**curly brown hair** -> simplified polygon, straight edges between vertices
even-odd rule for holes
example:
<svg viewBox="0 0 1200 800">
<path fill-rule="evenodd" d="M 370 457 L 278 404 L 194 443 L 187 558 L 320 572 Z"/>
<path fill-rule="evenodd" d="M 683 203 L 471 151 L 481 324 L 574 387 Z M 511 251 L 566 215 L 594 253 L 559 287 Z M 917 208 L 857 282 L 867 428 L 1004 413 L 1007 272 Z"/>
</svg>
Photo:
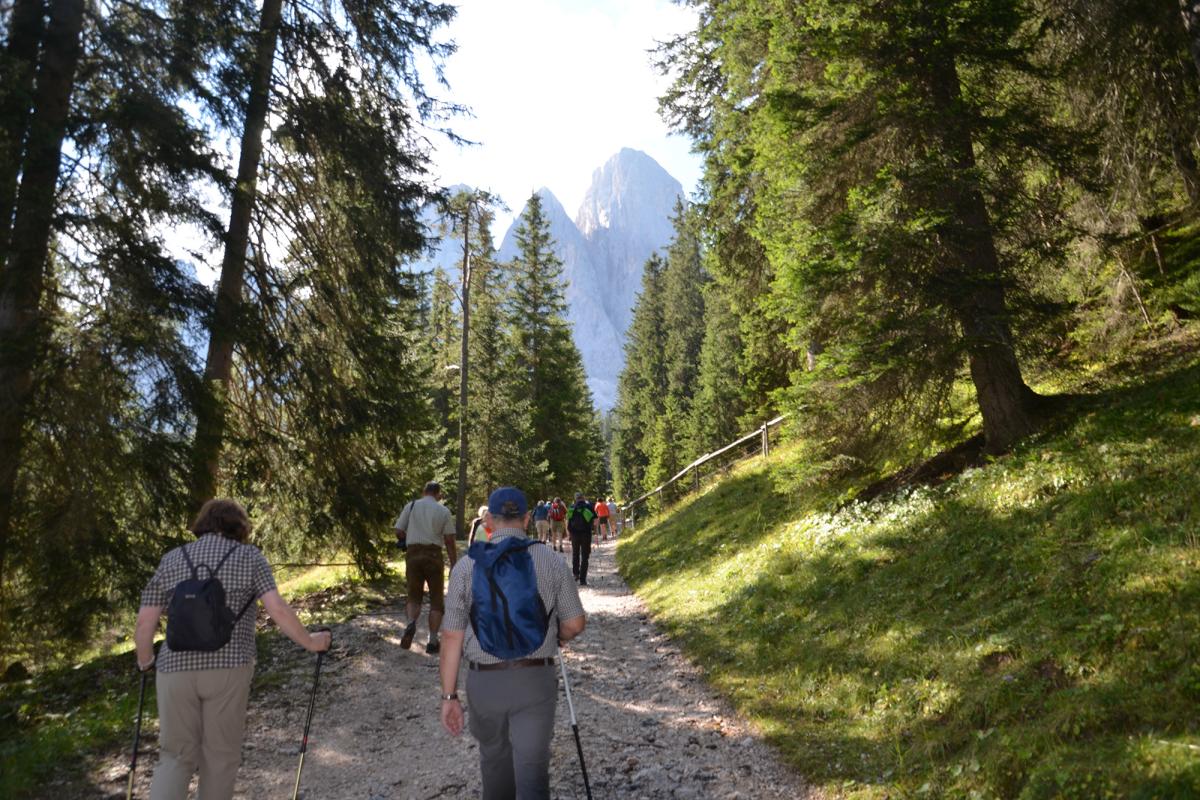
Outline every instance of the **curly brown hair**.
<svg viewBox="0 0 1200 800">
<path fill-rule="evenodd" d="M 233 500 L 216 498 L 206 501 L 188 529 L 197 536 L 212 532 L 218 533 L 225 538 L 244 543 L 251 532 L 251 526 L 247 513 L 239 503 Z"/>
</svg>

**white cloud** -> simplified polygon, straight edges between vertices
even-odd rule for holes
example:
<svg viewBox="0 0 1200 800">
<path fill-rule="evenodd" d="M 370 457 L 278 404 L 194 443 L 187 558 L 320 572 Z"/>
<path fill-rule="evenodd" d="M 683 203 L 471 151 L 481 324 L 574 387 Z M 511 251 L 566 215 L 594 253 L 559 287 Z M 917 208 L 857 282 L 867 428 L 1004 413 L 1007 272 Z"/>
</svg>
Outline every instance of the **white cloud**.
<svg viewBox="0 0 1200 800">
<path fill-rule="evenodd" d="M 653 69 L 651 52 L 657 42 L 686 31 L 694 25 L 694 12 L 665 0 L 463 0 L 448 35 L 458 43 L 458 51 L 446 64 L 450 99 L 469 106 L 476 116 L 451 123 L 456 133 L 481 144 L 460 149 L 449 143 L 440 144 L 435 159 L 437 175 L 447 184 L 464 183 L 496 191 L 516 214 L 531 191 L 547 185 L 572 215 L 582 201 L 593 171 L 624 146 L 646 151 L 691 191 L 699 177 L 699 161 L 689 153 L 689 141 L 670 134 L 657 112 L 657 99 L 667 84 Z M 501 233 L 512 216 L 496 220 Z"/>
</svg>

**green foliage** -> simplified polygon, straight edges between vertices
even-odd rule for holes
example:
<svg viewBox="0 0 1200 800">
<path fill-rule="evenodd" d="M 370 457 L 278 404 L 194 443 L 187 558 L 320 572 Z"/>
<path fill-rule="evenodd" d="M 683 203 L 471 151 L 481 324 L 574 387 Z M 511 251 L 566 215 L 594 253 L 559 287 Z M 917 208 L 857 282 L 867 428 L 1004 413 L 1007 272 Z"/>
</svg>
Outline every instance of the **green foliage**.
<svg viewBox="0 0 1200 800">
<path fill-rule="evenodd" d="M 730 299 L 720 285 L 714 282 L 705 286 L 704 305 L 705 330 L 699 357 L 696 394 L 693 403 L 688 436 L 697 455 L 713 451 L 738 437 L 741 432 L 738 422 L 744 412 L 742 387 L 737 366 L 743 343 L 737 325 L 737 320 L 730 307 Z"/>
<path fill-rule="evenodd" d="M 518 378 L 514 400 L 530 403 L 531 421 L 522 443 L 527 456 L 539 467 L 519 484 L 533 497 L 569 496 L 577 491 L 603 485 L 603 476 L 598 484 L 593 464 L 603 461 L 603 445 L 597 443 L 595 414 L 586 382 L 582 359 L 565 317 L 566 309 L 561 262 L 554 253 L 554 244 L 539 194 L 531 194 L 515 232 L 518 254 L 509 266 L 512 286 L 507 308 L 512 334 L 513 370 Z"/>
<path fill-rule="evenodd" d="M 798 404 L 829 433 L 833 453 L 879 454 L 918 433 L 926 434 L 950 413 L 950 389 L 969 360 L 989 441 L 997 448 L 1030 430 L 1028 402 L 1011 334 L 1014 319 L 1028 326 L 1040 307 L 1027 273 L 1052 263 L 1062 254 L 1062 183 L 1034 178 L 1040 173 L 1068 174 L 1079 136 L 1060 125 L 1037 80 L 1032 55 L 1040 40 L 1030 8 L 1016 0 L 964 4 L 955 2 L 805 3 L 748 1 L 703 4 L 698 30 L 664 52 L 664 66 L 676 75 L 676 90 L 663 101 L 678 123 L 701 134 L 709 157 L 708 190 L 743 212 L 738 224 L 759 243 L 770 269 L 771 285 L 758 291 L 759 313 L 785 320 L 792 353 L 813 355 L 808 374 L 791 376 Z M 728 211 L 715 219 L 727 235 L 739 234 Z"/>
<path fill-rule="evenodd" d="M 837 487 L 795 480 L 809 454 L 801 446 L 778 451 L 622 541 L 617 557 L 628 580 L 717 688 L 728 694 L 807 779 L 850 797 L 1018 797 L 1022 798 L 1189 797 L 1200 791 L 1194 751 L 1200 740 L 1194 709 L 1197 688 L 1196 657 L 1200 509 L 1194 492 L 1179 490 L 1200 480 L 1195 454 L 1200 446 L 1200 375 L 1194 331 L 1176 343 L 1164 361 L 1135 358 L 1110 370 L 1107 390 L 1079 401 L 1070 420 L 1001 458 L 934 489 L 913 489 L 881 502 L 834 511 Z"/>
<path fill-rule="evenodd" d="M 655 254 L 646 263 L 643 271 L 642 288 L 635 306 L 625 345 L 625 363 L 619 379 L 617 403 L 614 411 L 612 456 L 615 492 L 626 501 L 634 499 L 645 490 L 649 461 L 649 436 L 664 411 L 662 392 L 667 380 L 667 366 L 665 361 L 664 292 L 665 263 Z"/>
<path fill-rule="evenodd" d="M 233 191 L 225 147 L 242 133 L 260 13 L 259 4 L 149 1 L 88 7 L 83 53 L 71 99 L 67 167 L 54 203 L 55 239 L 41 305 L 46 325 L 24 430 L 12 536 L 0 532 L 5 653 L 33 651 L 50 660 L 85 641 L 105 617 L 131 604 L 164 547 L 181 540 L 188 509 L 185 483 L 214 297 L 197 276 L 209 274 L 226 231 L 220 202 Z M 433 364 L 420 344 L 421 286 L 401 265 L 425 245 L 417 215 L 428 197 L 422 125 L 453 110 L 428 96 L 420 73 L 452 49 L 433 36 L 455 13 L 449 4 L 419 3 L 285 4 L 249 251 L 244 310 L 236 321 L 235 381 L 222 397 L 231 403 L 222 490 L 245 501 L 272 555 L 346 549 L 368 572 L 380 569 L 379 533 L 395 506 L 440 464 L 426 443 L 436 434 L 430 403 Z M 78 588 L 68 597 L 49 590 L 63 584 Z"/>
</svg>

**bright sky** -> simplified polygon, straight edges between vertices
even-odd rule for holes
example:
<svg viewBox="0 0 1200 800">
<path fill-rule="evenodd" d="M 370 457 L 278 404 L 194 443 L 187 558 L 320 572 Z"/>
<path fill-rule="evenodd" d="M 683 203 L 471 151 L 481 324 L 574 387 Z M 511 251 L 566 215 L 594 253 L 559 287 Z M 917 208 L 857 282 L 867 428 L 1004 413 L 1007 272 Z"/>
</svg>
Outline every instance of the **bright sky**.
<svg viewBox="0 0 1200 800">
<path fill-rule="evenodd" d="M 495 225 L 500 236 L 532 191 L 546 185 L 573 218 L 591 181 L 591 174 L 624 146 L 642 150 L 656 160 L 691 193 L 699 179 L 700 165 L 685 137 L 670 134 L 657 112 L 657 98 L 667 83 L 653 68 L 651 51 L 657 43 L 694 27 L 694 12 L 667 0 L 462 0 L 447 35 L 458 43 L 458 52 L 448 60 L 449 98 L 471 108 L 475 118 L 452 121 L 452 130 L 479 145 L 462 148 L 443 142 L 434 160 L 443 185 L 462 183 L 496 192 L 511 209 Z"/>
</svg>

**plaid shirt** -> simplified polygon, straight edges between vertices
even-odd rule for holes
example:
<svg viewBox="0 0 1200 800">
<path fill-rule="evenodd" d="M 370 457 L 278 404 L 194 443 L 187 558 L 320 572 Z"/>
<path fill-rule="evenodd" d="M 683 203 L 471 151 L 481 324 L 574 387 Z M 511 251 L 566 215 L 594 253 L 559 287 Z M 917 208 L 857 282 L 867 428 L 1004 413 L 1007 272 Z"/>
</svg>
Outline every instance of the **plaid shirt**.
<svg viewBox="0 0 1200 800">
<path fill-rule="evenodd" d="M 527 550 L 532 559 L 539 593 L 546 608 L 550 613 L 548 632 L 543 644 L 528 657 L 533 658 L 553 657 L 556 652 L 559 620 L 572 620 L 585 614 L 571 571 L 565 561 L 545 545 L 532 545 Z M 474 563 L 468 554 L 459 559 L 451 573 L 445 601 L 445 615 L 442 628 L 446 630 L 465 631 L 464 654 L 469 661 L 480 663 L 497 663 L 503 660 L 485 652 L 480 645 L 470 625 L 470 610 L 472 602 L 472 583 Z M 492 536 L 492 544 L 511 536 L 524 536 L 524 530 L 508 528 L 495 531 Z"/>
<path fill-rule="evenodd" d="M 202 579 L 209 573 L 202 565 L 214 568 L 229 551 L 233 550 L 217 575 L 225 589 L 227 605 L 237 614 L 252 598 L 258 598 L 277 587 L 268 562 L 256 547 L 237 543 L 214 533 L 206 533 L 184 547 Z M 255 635 L 256 609 L 251 605 L 236 624 L 230 642 L 215 652 L 188 651 L 172 652 L 164 641 L 158 653 L 156 669 L 161 672 L 234 668 L 254 661 L 256 656 Z M 141 606 L 165 608 L 177 584 L 192 576 L 180 546 L 164 555 L 155 573 L 142 592 Z"/>
</svg>

